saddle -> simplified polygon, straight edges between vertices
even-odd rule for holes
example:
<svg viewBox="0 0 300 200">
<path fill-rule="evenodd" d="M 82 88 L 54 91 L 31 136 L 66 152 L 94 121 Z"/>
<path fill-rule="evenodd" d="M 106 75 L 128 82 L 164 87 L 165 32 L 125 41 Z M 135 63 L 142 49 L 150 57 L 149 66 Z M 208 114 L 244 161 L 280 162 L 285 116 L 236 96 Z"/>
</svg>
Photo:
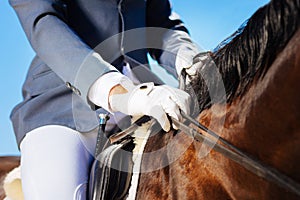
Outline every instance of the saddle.
<svg viewBox="0 0 300 200">
<path fill-rule="evenodd" d="M 132 152 L 135 146 L 134 142 L 134 138 L 130 136 L 130 132 L 133 132 L 134 130 L 133 126 L 140 126 L 144 123 L 150 120 L 150 118 L 145 116 L 136 121 L 135 123 L 123 131 L 120 131 L 114 134 L 107 135 L 104 131 L 104 127 L 100 128 L 99 129 L 98 137 L 97 142 L 98 148 L 101 148 L 101 151 L 97 153 L 97 147 L 96 150 L 96 158 L 92 166 L 90 174 L 89 187 L 89 199 L 94 200 L 108 200 L 112 199 L 114 200 L 125 199 L 128 193 L 130 187 L 133 169 Z M 118 138 L 116 141 L 116 139 L 112 142 L 111 138 Z"/>
<path fill-rule="evenodd" d="M 133 139 L 127 139 L 122 142 L 118 144 L 114 144 L 108 147 L 98 156 L 93 164 L 91 172 L 90 181 L 90 195 L 91 199 L 99 200 L 120 199 L 124 199 L 126 195 L 130 185 L 132 172 L 132 168 L 133 164 L 130 156 L 128 153 L 126 154 L 123 152 L 130 152 L 134 149 Z"/>
</svg>

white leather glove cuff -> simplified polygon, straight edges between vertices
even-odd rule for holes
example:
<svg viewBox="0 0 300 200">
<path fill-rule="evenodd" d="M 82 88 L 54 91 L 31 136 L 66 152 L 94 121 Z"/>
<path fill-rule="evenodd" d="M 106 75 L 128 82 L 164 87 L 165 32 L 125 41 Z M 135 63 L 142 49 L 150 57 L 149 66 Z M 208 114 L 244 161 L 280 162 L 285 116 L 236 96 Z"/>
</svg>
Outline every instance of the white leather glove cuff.
<svg viewBox="0 0 300 200">
<path fill-rule="evenodd" d="M 199 50 L 195 48 L 195 49 L 192 50 L 186 47 L 185 48 L 181 48 L 177 53 L 175 62 L 176 72 L 177 70 L 177 75 L 180 76 L 183 69 L 189 68 L 190 67 L 193 65 L 193 60 L 194 56 L 196 56 L 199 52 Z"/>
<path fill-rule="evenodd" d="M 148 99 L 148 95 L 152 90 L 154 86 L 154 83 L 150 82 L 151 83 L 144 83 L 137 86 L 134 85 L 126 80 L 122 80 L 121 84 L 128 92 L 129 93 L 122 94 L 112 95 L 109 99 L 112 111 L 119 111 L 127 114 L 134 115 L 142 115 L 146 114 L 142 112 L 141 108 L 143 108 L 146 101 L 147 103 Z M 134 99 L 134 102 L 130 101 Z"/>
<path fill-rule="evenodd" d="M 123 82 L 132 82 L 128 79 L 129 78 L 118 72 L 110 72 L 108 73 L 103 75 L 96 80 L 92 85 L 89 90 L 88 95 L 89 100 L 96 105 L 101 107 L 110 112 L 113 112 L 110 107 L 109 100 L 109 94 L 112 88 L 117 85 L 122 83 Z"/>
</svg>

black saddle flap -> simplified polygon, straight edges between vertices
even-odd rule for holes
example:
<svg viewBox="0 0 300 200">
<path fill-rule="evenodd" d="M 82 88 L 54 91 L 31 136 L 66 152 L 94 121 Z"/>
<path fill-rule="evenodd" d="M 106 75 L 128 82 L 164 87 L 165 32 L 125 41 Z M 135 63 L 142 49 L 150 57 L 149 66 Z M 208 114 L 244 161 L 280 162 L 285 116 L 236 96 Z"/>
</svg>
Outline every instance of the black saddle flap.
<svg viewBox="0 0 300 200">
<path fill-rule="evenodd" d="M 130 185 L 131 178 L 133 165 L 132 158 L 132 151 L 134 147 L 133 140 L 130 138 L 118 144 L 114 144 L 107 147 L 102 151 L 94 162 L 92 168 L 90 176 L 90 181 L 89 199 L 96 200 L 124 199 L 128 192 Z"/>
</svg>

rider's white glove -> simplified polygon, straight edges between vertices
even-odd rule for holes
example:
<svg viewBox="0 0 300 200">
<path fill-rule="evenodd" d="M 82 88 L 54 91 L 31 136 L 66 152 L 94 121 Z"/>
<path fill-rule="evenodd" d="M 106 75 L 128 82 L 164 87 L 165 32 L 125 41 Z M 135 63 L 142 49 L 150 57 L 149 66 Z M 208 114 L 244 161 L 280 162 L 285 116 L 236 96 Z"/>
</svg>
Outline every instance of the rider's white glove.
<svg viewBox="0 0 300 200">
<path fill-rule="evenodd" d="M 168 115 L 182 122 L 180 111 L 181 110 L 189 115 L 190 101 L 190 96 L 185 92 L 181 90 L 164 85 L 156 86 L 152 83 L 145 83 L 138 85 L 134 85 L 131 80 L 124 76 L 120 77 L 120 74 L 115 76 L 119 76 L 119 84 L 110 84 L 113 85 L 119 85 L 123 87 L 127 92 L 119 94 L 114 94 L 109 97 L 108 96 L 104 97 L 102 95 L 106 93 L 102 85 L 107 85 L 104 81 L 111 81 L 111 77 L 117 72 L 112 72 L 104 75 L 100 78 L 98 83 L 94 83 L 90 90 L 89 95 L 90 100 L 97 105 L 103 107 L 112 112 L 116 112 L 118 111 L 130 115 L 135 116 L 139 116 L 146 115 L 154 117 L 160 124 L 165 131 L 170 131 L 170 122 L 167 116 Z M 173 128 L 177 129 L 177 127 L 173 125 Z M 98 98 L 99 94 L 103 97 Z M 108 97 L 109 100 L 105 102 Z M 105 107 L 106 104 L 109 107 Z M 94 89 L 97 88 L 97 91 Z"/>
<path fill-rule="evenodd" d="M 182 75 L 182 71 L 185 70 L 190 79 L 193 79 L 196 75 L 199 70 L 208 62 L 209 58 L 209 52 L 205 52 L 197 54 L 197 55 L 192 58 L 191 58 L 184 54 L 186 53 L 183 51 L 179 51 L 177 57 L 176 56 L 176 61 L 175 63 L 177 72 L 180 77 Z"/>
</svg>

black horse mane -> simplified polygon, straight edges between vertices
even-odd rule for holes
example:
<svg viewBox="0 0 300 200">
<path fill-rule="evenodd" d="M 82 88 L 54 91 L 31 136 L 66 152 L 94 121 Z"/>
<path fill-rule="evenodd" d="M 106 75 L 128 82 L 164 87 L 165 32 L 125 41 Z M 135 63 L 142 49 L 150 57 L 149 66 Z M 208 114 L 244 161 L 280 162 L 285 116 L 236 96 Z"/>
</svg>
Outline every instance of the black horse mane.
<svg viewBox="0 0 300 200">
<path fill-rule="evenodd" d="M 274 0 L 257 10 L 249 20 L 246 27 L 241 34 L 237 36 L 229 43 L 210 56 L 213 62 L 206 64 L 204 68 L 192 82 L 192 88 L 196 93 L 200 108 L 200 111 L 211 106 L 215 102 L 219 100 L 226 99 L 226 103 L 230 103 L 237 97 L 241 97 L 256 77 L 257 78 L 262 78 L 277 56 L 282 50 L 299 27 L 300 13 L 300 0 Z M 213 87 L 215 88 L 223 81 L 226 93 L 226 97 L 223 96 L 224 92 L 214 97 L 213 103 L 212 102 L 210 97 L 208 88 L 212 88 L 206 84 L 214 85 Z M 214 61 L 223 79 L 215 78 L 209 79 L 209 83 L 205 82 L 205 77 L 209 77 L 210 71 L 204 69 L 209 69 Z"/>
</svg>

